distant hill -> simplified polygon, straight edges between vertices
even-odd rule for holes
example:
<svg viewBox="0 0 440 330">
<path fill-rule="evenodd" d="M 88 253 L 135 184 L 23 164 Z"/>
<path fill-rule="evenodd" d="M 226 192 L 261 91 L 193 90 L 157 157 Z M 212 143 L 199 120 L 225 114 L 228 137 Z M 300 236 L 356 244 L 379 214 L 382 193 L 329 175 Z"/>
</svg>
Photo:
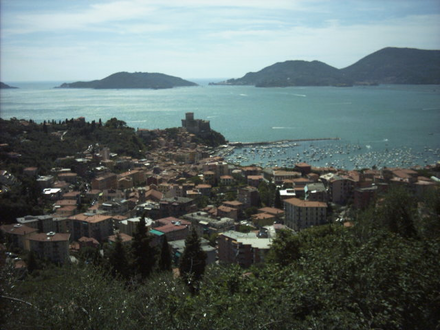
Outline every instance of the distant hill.
<svg viewBox="0 0 440 330">
<path fill-rule="evenodd" d="M 406 48 L 390 48 L 385 48 L 367 56 L 350 66 L 341 70 L 346 76 L 356 82 L 373 82 L 385 84 L 440 84 L 440 50 L 425 50 Z"/>
<path fill-rule="evenodd" d="M 254 85 L 258 87 L 316 86 L 350 86 L 354 84 L 440 84 L 440 50 L 424 50 L 404 48 L 385 48 L 362 59 L 349 67 L 342 69 L 337 69 L 319 61 L 287 61 L 269 66 L 257 72 L 251 72 L 240 78 L 212 84 L 217 85 Z"/>
<path fill-rule="evenodd" d="M 17 87 L 10 86 L 2 82 L 0 82 L 0 89 L 17 89 Z"/>
<path fill-rule="evenodd" d="M 177 87 L 192 86 L 196 86 L 197 84 L 180 78 L 159 73 L 146 73 L 138 72 L 132 73 L 124 72 L 120 72 L 111 75 L 103 79 L 85 82 L 64 83 L 57 88 L 82 88 L 105 89 L 161 89 Z"/>
<path fill-rule="evenodd" d="M 228 80 L 223 84 L 240 85 L 254 85 L 258 87 L 276 87 L 299 86 L 317 86 L 340 85 L 350 84 L 352 82 L 347 80 L 339 70 L 322 62 L 316 61 L 311 62 L 295 60 L 277 63 L 256 72 L 247 73 L 244 77 L 237 79 L 232 79 Z"/>
</svg>

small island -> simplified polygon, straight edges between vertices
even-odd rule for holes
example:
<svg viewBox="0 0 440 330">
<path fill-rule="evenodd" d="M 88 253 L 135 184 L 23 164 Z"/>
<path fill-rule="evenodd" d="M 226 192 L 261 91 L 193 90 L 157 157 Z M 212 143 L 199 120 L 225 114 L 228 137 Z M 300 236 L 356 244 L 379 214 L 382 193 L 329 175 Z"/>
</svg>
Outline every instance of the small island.
<svg viewBox="0 0 440 330">
<path fill-rule="evenodd" d="M 0 89 L 17 89 L 17 87 L 14 87 L 6 84 L 2 82 L 0 82 Z"/>
<path fill-rule="evenodd" d="M 137 72 L 133 73 L 125 72 L 120 72 L 111 75 L 103 79 L 86 82 L 81 81 L 70 83 L 65 83 L 55 88 L 81 88 L 104 89 L 164 89 L 178 87 L 184 87 L 197 86 L 197 84 L 180 78 L 160 73 L 149 73 Z"/>
</svg>

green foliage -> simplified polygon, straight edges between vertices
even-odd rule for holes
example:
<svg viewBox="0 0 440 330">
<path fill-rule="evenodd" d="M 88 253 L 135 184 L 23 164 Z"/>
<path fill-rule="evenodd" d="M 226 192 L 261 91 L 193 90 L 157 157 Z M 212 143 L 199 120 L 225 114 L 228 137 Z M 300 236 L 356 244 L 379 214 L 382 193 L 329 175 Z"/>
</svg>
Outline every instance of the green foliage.
<svg viewBox="0 0 440 330">
<path fill-rule="evenodd" d="M 158 265 L 160 271 L 171 271 L 172 269 L 172 259 L 171 252 L 166 235 L 164 235 L 163 238 L 161 250 L 160 257 Z"/>
<path fill-rule="evenodd" d="M 258 208 L 254 206 L 247 208 L 244 212 L 247 218 L 249 218 L 253 215 L 258 213 Z"/>
<path fill-rule="evenodd" d="M 272 183 L 268 183 L 265 181 L 263 181 L 259 184 L 258 191 L 259 189 L 260 199 L 263 206 L 271 207 L 275 204 L 274 203 L 276 192 L 276 186 Z"/>
<path fill-rule="evenodd" d="M 39 268 L 38 262 L 34 252 L 32 251 L 31 250 L 28 254 L 27 261 L 27 269 L 29 273 L 30 274 L 31 274 Z"/>
<path fill-rule="evenodd" d="M 204 273 L 206 265 L 206 253 L 202 249 L 200 240 L 194 227 L 190 233 L 187 237 L 185 241 L 185 248 L 180 260 L 179 268 L 181 277 L 191 290 L 197 290 L 198 285 Z"/>
<path fill-rule="evenodd" d="M 256 228 L 247 225 L 243 225 L 241 224 L 237 226 L 236 231 L 243 233 L 248 233 L 252 230 Z"/>
<path fill-rule="evenodd" d="M 300 241 L 298 235 L 290 231 L 286 230 L 283 230 L 278 233 L 277 237 L 274 241 L 271 248 L 268 256 L 268 260 L 281 266 L 286 266 L 299 259 L 300 255 Z"/>
<path fill-rule="evenodd" d="M 281 199 L 279 188 L 277 188 L 275 192 L 274 205 L 274 207 L 283 210 L 284 208 L 284 207 L 283 203 Z"/>
<path fill-rule="evenodd" d="M 195 142 L 206 145 L 206 146 L 215 147 L 226 144 L 228 142 L 227 141 L 223 135 L 216 131 L 212 130 L 208 133 L 204 133 L 204 135 L 197 135 L 196 140 Z"/>
<path fill-rule="evenodd" d="M 119 120 L 116 118 L 111 118 L 111 119 L 107 121 L 104 125 L 106 127 L 116 129 L 122 129 L 127 128 L 126 122 L 121 120 Z"/>
<path fill-rule="evenodd" d="M 134 263 L 132 267 L 135 275 L 140 277 L 141 280 L 143 280 L 149 276 L 153 271 L 157 258 L 155 249 L 151 245 L 152 238 L 150 234 L 147 233 L 145 225 L 145 218 L 143 215 L 137 225 L 137 230 L 133 237 L 131 248 L 132 255 L 133 259 L 132 263 Z"/>
<path fill-rule="evenodd" d="M 109 261 L 111 268 L 111 274 L 116 278 L 128 279 L 129 275 L 129 269 L 128 264 L 127 253 L 123 245 L 119 232 L 116 237 L 116 241 L 110 253 Z"/>
<path fill-rule="evenodd" d="M 375 220 L 378 221 L 378 226 L 384 226 L 392 232 L 399 234 L 406 238 L 415 237 L 417 234 L 415 226 L 417 215 L 416 208 L 417 210 L 417 200 L 404 188 L 399 187 L 391 190 L 380 204 L 376 214 Z"/>
</svg>

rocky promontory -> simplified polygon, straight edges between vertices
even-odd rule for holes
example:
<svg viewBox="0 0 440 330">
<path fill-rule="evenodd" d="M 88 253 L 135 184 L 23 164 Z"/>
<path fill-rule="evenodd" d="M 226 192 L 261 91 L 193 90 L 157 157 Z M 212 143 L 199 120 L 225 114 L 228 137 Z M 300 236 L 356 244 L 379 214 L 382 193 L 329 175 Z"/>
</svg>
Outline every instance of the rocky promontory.
<svg viewBox="0 0 440 330">
<path fill-rule="evenodd" d="M 17 89 L 17 87 L 14 87 L 6 84 L 2 82 L 0 82 L 0 89 Z"/>
</svg>

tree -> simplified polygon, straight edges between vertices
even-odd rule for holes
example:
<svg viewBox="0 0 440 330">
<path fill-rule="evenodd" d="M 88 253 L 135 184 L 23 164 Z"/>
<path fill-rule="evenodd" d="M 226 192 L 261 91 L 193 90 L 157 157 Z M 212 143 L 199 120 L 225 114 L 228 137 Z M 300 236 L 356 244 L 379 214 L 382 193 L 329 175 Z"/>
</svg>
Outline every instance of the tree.
<svg viewBox="0 0 440 330">
<path fill-rule="evenodd" d="M 273 242 L 271 249 L 270 248 L 268 259 L 273 262 L 282 266 L 286 266 L 290 264 L 294 261 L 299 259 L 300 255 L 300 241 L 298 235 L 290 231 L 286 230 L 281 230 L 278 234 L 276 239 Z"/>
<path fill-rule="evenodd" d="M 154 249 L 151 245 L 151 236 L 147 234 L 145 223 L 145 216 L 143 215 L 138 223 L 136 232 L 134 235 L 132 245 L 133 266 L 132 268 L 136 276 L 140 276 L 142 280 L 146 278 L 150 275 L 153 270 L 154 266 L 156 262 L 156 253 Z"/>
<path fill-rule="evenodd" d="M 169 247 L 167 238 L 164 234 L 163 238 L 160 256 L 159 263 L 159 269 L 162 271 L 171 271 L 172 257 L 171 259 L 170 247 Z"/>
<path fill-rule="evenodd" d="M 181 277 L 184 281 L 189 287 L 192 292 L 197 291 L 198 284 L 202 277 L 204 273 L 206 265 L 206 253 L 202 249 L 200 240 L 194 227 L 193 227 L 190 234 L 187 237 L 185 241 L 185 248 L 180 260 L 179 268 Z"/>
<path fill-rule="evenodd" d="M 279 188 L 277 188 L 275 193 L 274 206 L 276 208 L 281 209 L 285 208 L 283 206 L 283 203 L 281 199 Z"/>
<path fill-rule="evenodd" d="M 27 267 L 29 274 L 31 274 L 36 270 L 39 268 L 38 265 L 36 257 L 34 252 L 32 251 L 31 250 L 28 254 L 27 263 Z"/>
<path fill-rule="evenodd" d="M 119 120 L 116 118 L 112 118 L 105 123 L 105 127 L 107 127 L 117 129 L 127 128 L 127 125 L 125 121 Z"/>
<path fill-rule="evenodd" d="M 384 226 L 392 232 L 400 235 L 406 238 L 417 237 L 417 232 L 415 226 L 417 212 L 415 211 L 417 207 L 417 202 L 414 196 L 412 196 L 406 189 L 399 187 L 394 188 L 387 194 L 379 207 L 377 214 L 377 219 L 380 224 Z"/>
<path fill-rule="evenodd" d="M 275 194 L 275 185 L 271 183 L 267 183 L 263 181 L 259 184 L 258 188 L 260 196 L 261 203 L 265 206 L 270 207 L 273 205 Z"/>
<path fill-rule="evenodd" d="M 124 279 L 128 279 L 129 272 L 128 263 L 125 249 L 122 243 L 122 240 L 118 232 L 116 236 L 116 241 L 110 255 L 109 260 L 111 268 L 111 274 L 116 278 L 120 277 Z"/>
</svg>

